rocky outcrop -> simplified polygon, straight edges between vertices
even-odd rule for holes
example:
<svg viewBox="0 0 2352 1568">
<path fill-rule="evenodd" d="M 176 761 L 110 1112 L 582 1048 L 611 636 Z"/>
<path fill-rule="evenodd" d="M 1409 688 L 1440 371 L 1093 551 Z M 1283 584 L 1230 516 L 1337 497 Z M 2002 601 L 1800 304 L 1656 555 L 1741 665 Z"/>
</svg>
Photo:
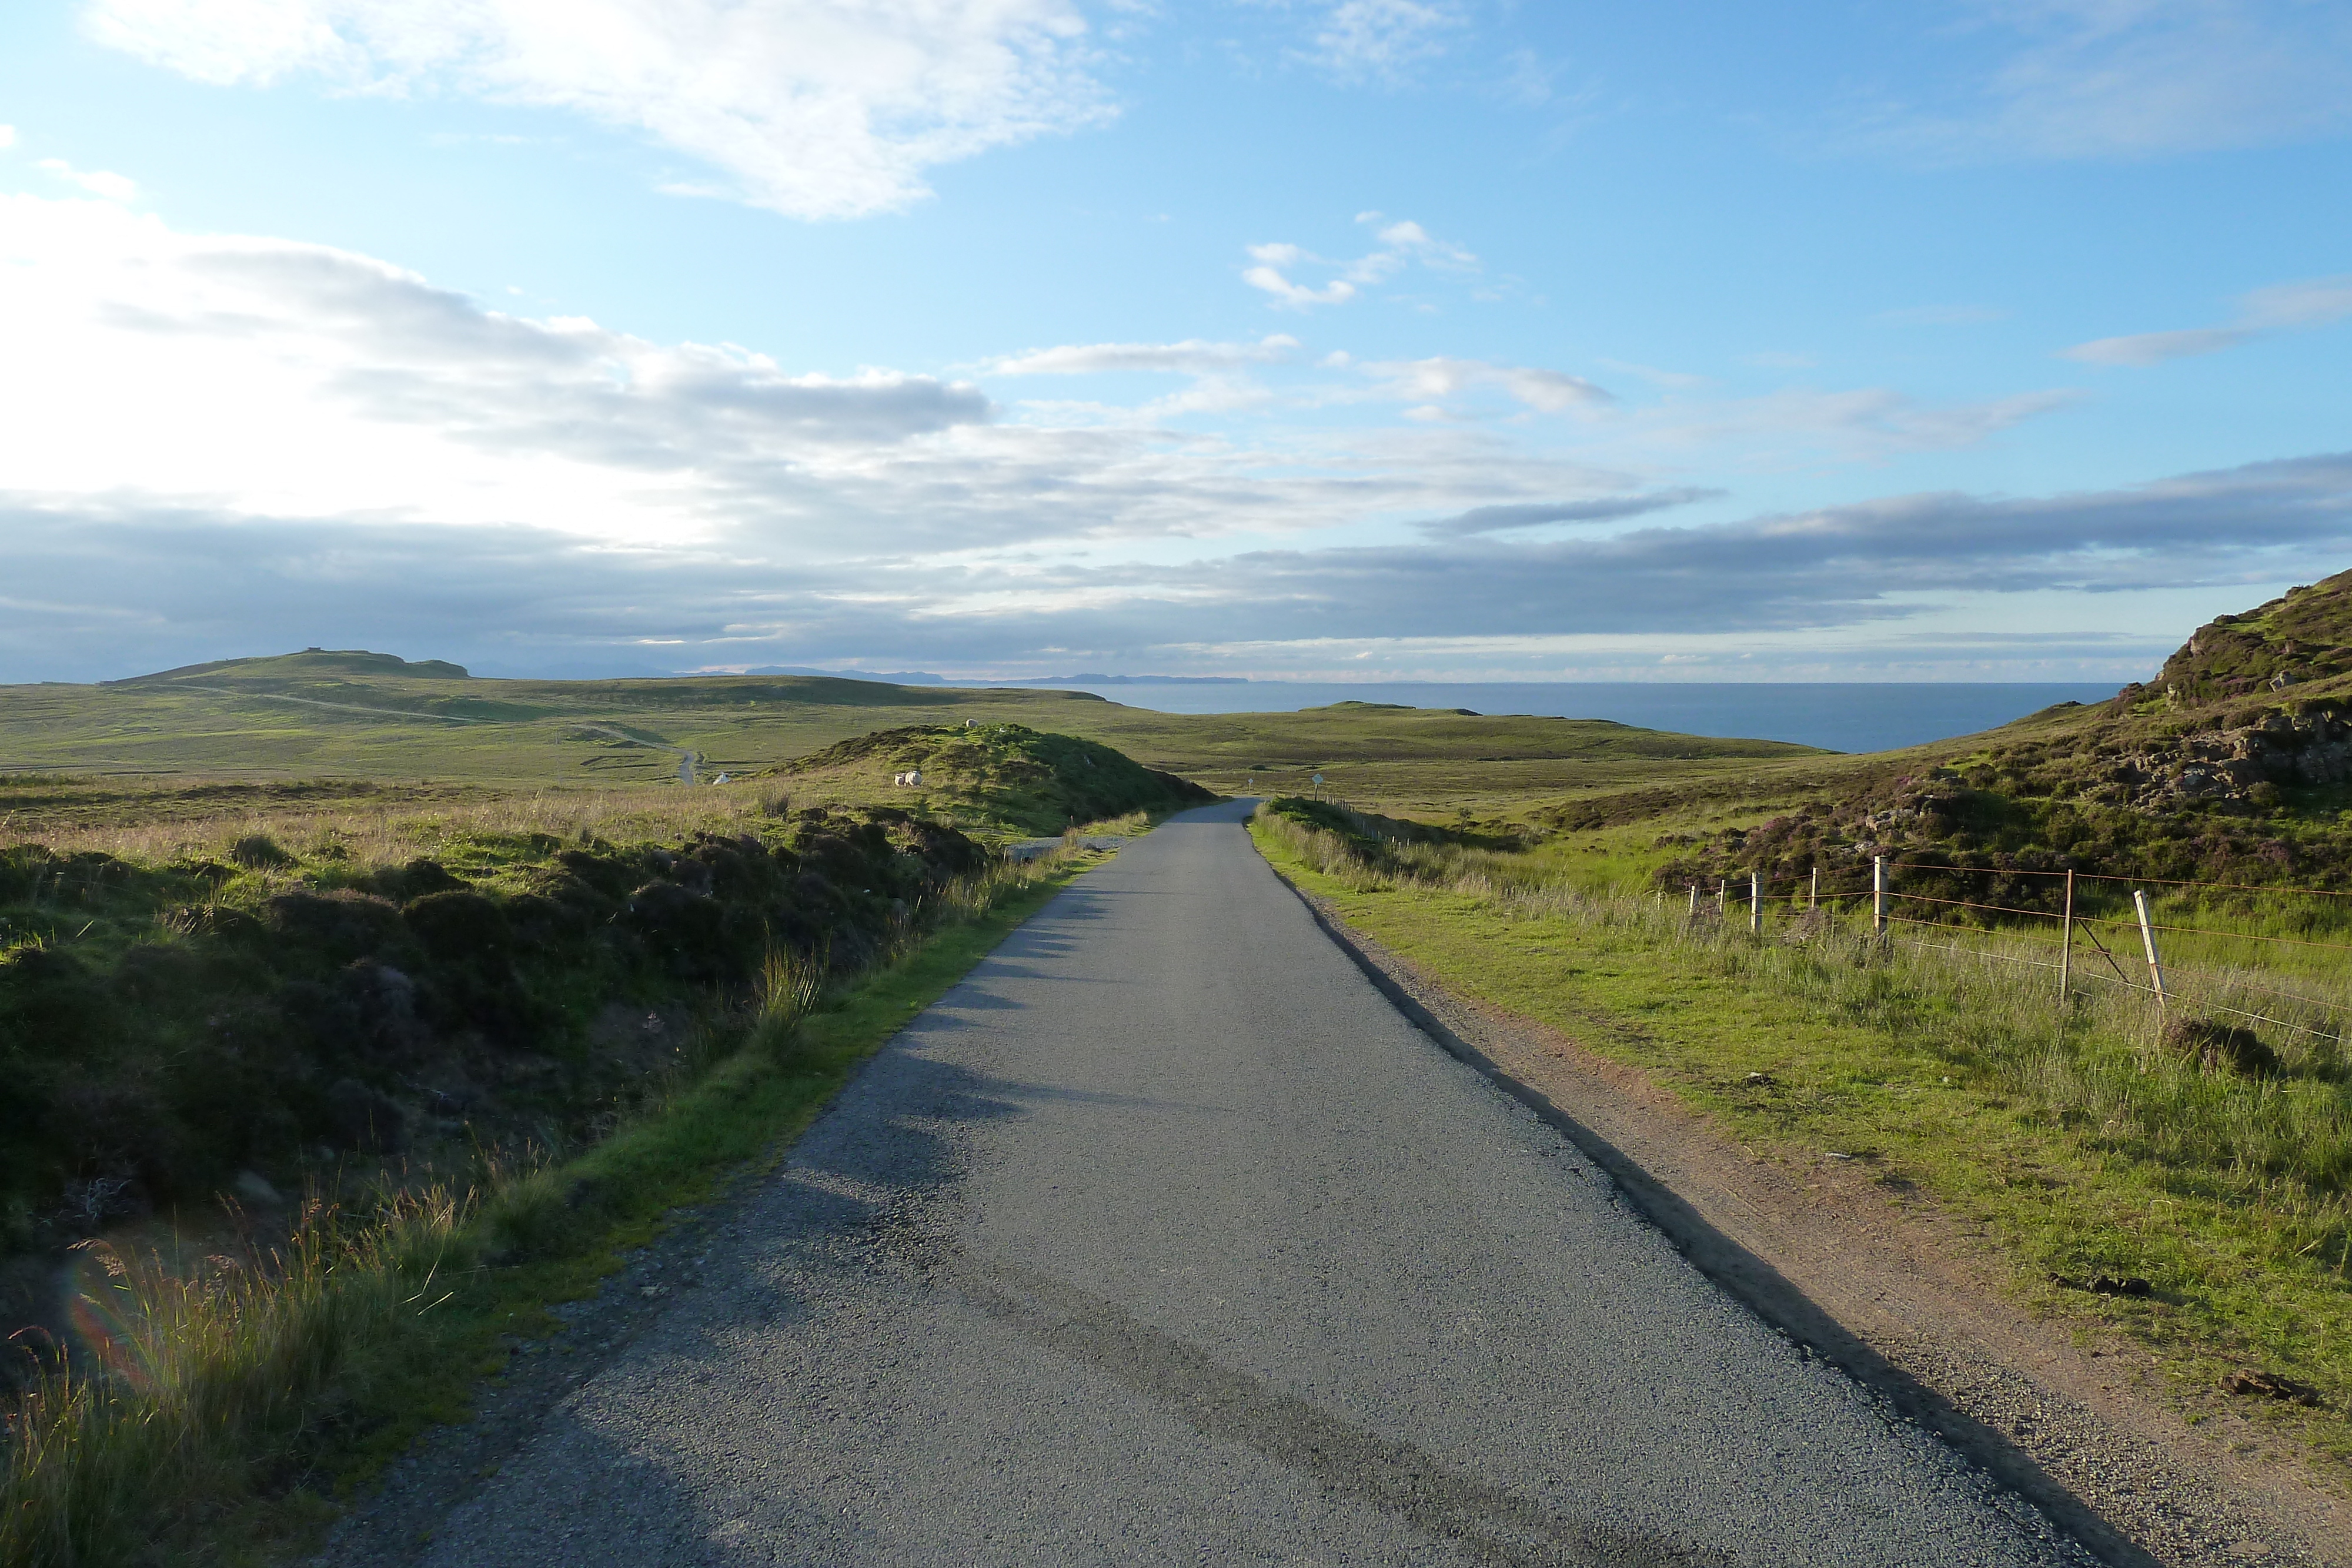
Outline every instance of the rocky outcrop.
<svg viewBox="0 0 2352 1568">
<path fill-rule="evenodd" d="M 2162 748 L 2126 755 L 2109 769 L 2106 781 L 2086 792 L 2096 802 L 2161 810 L 2196 802 L 2273 804 L 2279 789 L 2341 784 L 2352 779 L 2352 727 L 2330 710 L 2305 714 L 2271 713 L 2255 725 L 2186 736 Z"/>
</svg>

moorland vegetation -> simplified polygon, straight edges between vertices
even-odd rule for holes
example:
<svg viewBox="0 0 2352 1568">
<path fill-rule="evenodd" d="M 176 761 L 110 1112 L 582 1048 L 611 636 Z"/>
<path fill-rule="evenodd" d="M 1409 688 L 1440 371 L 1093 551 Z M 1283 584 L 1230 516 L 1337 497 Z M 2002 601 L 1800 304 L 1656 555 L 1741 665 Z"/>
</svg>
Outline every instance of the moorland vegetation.
<svg viewBox="0 0 2352 1568">
<path fill-rule="evenodd" d="M 1006 865 L 997 844 L 1045 824 L 1131 832 L 1207 792 L 1089 743 L 1000 726 L 940 737 L 982 760 L 919 803 L 881 780 L 860 804 L 794 804 L 782 778 L 739 789 L 418 792 L 362 781 L 289 786 L 20 777 L 7 782 L 11 815 L 54 830 L 0 850 L 0 1289 L 16 1351 L 0 1373 L 15 1389 L 0 1478 L 0 1561 L 64 1564 L 202 1556 L 240 1533 L 281 1531 L 498 1364 L 497 1335 L 610 1267 L 611 1247 L 793 1125 L 899 1019 L 907 993 L 933 994 L 1084 855 Z M 914 809 L 953 800 L 962 827 Z M 181 809 L 142 812 L 142 789 Z"/>
<path fill-rule="evenodd" d="M 1822 864 L 1845 873 L 1878 856 L 1980 873 L 1969 884 L 2001 889 L 1989 903 L 2049 905 L 2051 883 L 2032 874 L 2067 871 L 2167 881 L 2352 889 L 2352 573 L 2344 573 L 2200 629 L 2166 664 L 2155 683 L 2128 685 L 2105 705 L 2063 705 L 1979 737 L 1843 764 L 1814 788 L 1781 789 L 1789 809 L 1708 833 L 1662 841 L 1654 876 L 1671 886 L 1756 870 L 1783 878 Z M 1696 801 L 1685 793 L 1650 790 L 1644 797 L 1597 798 L 1552 812 L 1550 824 L 1567 831 L 1685 815 Z M 1768 803 L 1750 785 L 1747 803 Z"/>
<path fill-rule="evenodd" d="M 11 759 L 51 768 L 0 781 L 0 1067 L 20 1084 L 0 1174 L 0 1239 L 19 1260 L 16 1317 L 59 1330 L 51 1260 L 76 1241 L 113 1249 L 111 1283 L 162 1375 L 51 1361 L 44 1425 L 16 1417 L 11 1518 L 83 1521 L 89 1562 L 152 1546 L 138 1500 L 178 1487 L 165 1532 L 311 1496 L 326 1476 L 360 1474 L 496 1361 L 496 1329 L 593 1281 L 613 1244 L 810 1112 L 922 986 L 942 984 L 1071 863 L 1008 871 L 992 853 L 1003 839 L 1190 804 L 1201 786 L 1285 795 L 1254 829 L 1284 872 L 1437 977 L 1639 1066 L 1759 1149 L 1862 1160 L 1894 1197 L 1972 1217 L 2037 1309 L 2135 1337 L 2197 1419 L 2221 1370 L 2253 1364 L 2319 1403 L 2266 1406 L 2284 1432 L 2344 1457 L 2352 1385 L 2352 1070 L 2340 1027 L 2352 1004 L 2324 943 L 2352 933 L 2332 891 L 2352 891 L 2351 573 L 2200 630 L 2154 683 L 1958 740 L 1864 757 L 1575 721 L 1346 703 L 1297 715 L 1160 716 L 1077 693 L 902 687 L 810 676 L 586 683 L 481 681 L 455 666 L 331 651 L 192 667 L 100 688 L 0 688 Z M 2160 913 L 2283 941 L 2256 964 L 2215 940 L 2199 1000 L 2264 1017 L 2168 1016 L 2136 990 L 2078 984 L 2062 1007 L 2030 944 L 2065 871 L 2232 886 L 2158 891 Z M 1898 864 L 1961 952 L 1868 932 L 1847 900 L 1881 856 Z M 184 1445 L 173 1467 L 117 1439 L 172 1388 L 185 1423 L 244 1424 L 249 1441 Z M 1773 906 L 1727 920 L 1690 894 L 1756 876 Z M 436 1341 L 416 1315 L 449 1279 L 467 1282 Z M 227 1234 L 245 1273 L 211 1276 L 190 1260 Z M 2097 1280 L 2145 1282 L 2125 1296 L 2077 1288 Z M 1827 908 L 1798 893 L 1821 870 Z"/>
<path fill-rule="evenodd" d="M 1304 790 L 1317 771 L 1351 799 L 1401 814 L 1468 811 L 1479 820 L 1507 820 L 1581 790 L 1653 783 L 1662 777 L 1719 777 L 1822 752 L 1777 742 L 1680 736 L 1607 722 L 1340 703 L 1302 713 L 1166 715 L 1072 691 L 898 685 L 832 677 L 723 675 L 618 681 L 494 680 L 374 653 L 320 652 L 226 662 L 106 685 L 0 686 L 0 727 L 8 768 L 69 774 L 86 786 L 111 777 L 136 782 L 142 812 L 214 817 L 236 808 L 226 791 L 276 789 L 471 800 L 544 789 L 612 788 L 673 781 L 688 761 L 698 781 L 762 773 L 877 730 L 1011 724 L 1107 746 L 1140 764 L 1225 792 Z M 806 773 L 793 788 L 803 805 L 873 803 L 876 776 L 854 767 Z M 0 803 L 0 810 L 47 832 L 64 808 Z M 90 802 L 75 809 L 82 820 L 117 827 L 131 813 Z"/>
</svg>

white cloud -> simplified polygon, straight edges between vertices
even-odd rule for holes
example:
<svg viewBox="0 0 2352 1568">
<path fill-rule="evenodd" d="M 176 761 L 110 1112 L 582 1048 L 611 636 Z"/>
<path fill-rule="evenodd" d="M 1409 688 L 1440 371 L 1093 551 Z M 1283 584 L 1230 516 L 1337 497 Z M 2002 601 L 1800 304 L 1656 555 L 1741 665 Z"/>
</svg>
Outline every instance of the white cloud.
<svg viewBox="0 0 2352 1568">
<path fill-rule="evenodd" d="M 2085 363 L 2122 366 L 2145 367 L 2173 359 L 2207 354 L 2239 345 L 2255 335 L 2247 329 L 2214 328 L 2147 333 L 2095 340 L 2064 350 L 2063 356 Z"/>
<path fill-rule="evenodd" d="M 2241 298 L 2233 324 L 2106 338 L 2082 343 L 2063 350 L 2064 357 L 2084 362 L 2115 366 L 2145 367 L 2175 359 L 2206 354 L 2231 348 L 2273 332 L 2327 325 L 2352 317 L 2352 274 L 2297 281 L 2260 287 Z"/>
<path fill-rule="evenodd" d="M 526 522 L 614 538 L 657 539 L 701 530 L 763 477 L 855 465 L 898 444 L 987 421 L 990 406 L 974 388 L 878 371 L 845 378 L 791 374 L 761 356 L 727 346 L 657 345 L 577 319 L 536 320 L 494 312 L 366 256 L 278 240 L 184 235 L 116 205 L 0 195 L 0 256 L 11 283 L 0 295 L 0 339 L 10 342 L 13 374 L 0 382 L 0 425 L 12 432 L 4 483 L 19 492 L 145 494 L 275 516 L 404 516 L 457 524 Z"/>
<path fill-rule="evenodd" d="M 1375 233 L 1381 247 L 1357 266 L 1380 267 L 1383 275 L 1411 259 L 1442 269 L 1474 271 L 1479 265 L 1477 256 L 1461 246 L 1432 236 L 1420 224 L 1406 219 L 1381 225 Z M 1380 223 L 1381 214 L 1359 214 L 1359 223 Z"/>
<path fill-rule="evenodd" d="M 1281 361 L 1300 347 L 1298 340 L 1277 333 L 1251 345 L 1192 340 L 1170 344 L 1112 344 L 1070 345 L 1029 351 L 999 359 L 987 367 L 993 374 L 1009 375 L 1155 372 L 1204 374 Z"/>
<path fill-rule="evenodd" d="M 1318 26 L 1307 57 L 1342 80 L 1401 80 L 1411 67 L 1443 54 L 1448 36 L 1466 26 L 1467 18 L 1459 4 L 1429 3 L 1425 0 L 1342 0 L 1324 12 Z"/>
<path fill-rule="evenodd" d="M 1705 455 L 1705 461 L 1721 469 L 1779 468 L 1822 458 L 1845 462 L 1872 462 L 1906 453 L 1958 449 L 1976 444 L 2029 420 L 2079 402 L 2074 391 L 2052 389 L 1955 404 L 1929 404 L 1894 389 L 1868 387 L 1832 391 L 1791 387 L 1761 397 L 1706 402 L 1675 400 L 1619 413 L 1609 423 L 1611 448 L 1620 462 Z"/>
<path fill-rule="evenodd" d="M 2341 275 L 2263 287 L 2248 293 L 2241 302 L 2241 317 L 2252 327 L 2270 329 L 2326 325 L 2352 317 L 2352 275 Z"/>
<path fill-rule="evenodd" d="M 259 85 L 306 75 L 347 91 L 450 91 L 502 103 L 564 110 L 641 132 L 720 172 L 716 192 L 798 217 L 838 219 L 903 208 L 927 194 L 925 169 L 1108 117 L 1107 97 L 1089 75 L 1085 22 L 1074 0 L 677 0 L 653 6 L 632 0 L 89 0 L 83 23 L 97 40 L 203 82 Z"/>
<path fill-rule="evenodd" d="M 1246 269 L 1242 276 L 1245 283 L 1272 296 L 1277 305 L 1296 308 L 1305 308 L 1314 305 L 1344 303 L 1355 298 L 1358 289 L 1343 277 L 1318 288 L 1293 282 L 1276 267 L 1263 265 Z"/>
<path fill-rule="evenodd" d="M 13 125 L 0 124 L 0 150 L 5 150 L 14 147 L 17 138 L 17 132 Z"/>
<path fill-rule="evenodd" d="M 1259 265 L 1244 270 L 1243 281 L 1274 297 L 1276 306 L 1301 309 L 1313 306 L 1345 303 L 1358 297 L 1361 289 L 1381 284 L 1415 262 L 1440 272 L 1470 273 L 1479 269 L 1479 258 L 1464 246 L 1432 236 L 1420 224 L 1408 220 L 1386 222 L 1378 211 L 1357 214 L 1358 225 L 1376 225 L 1376 247 L 1362 256 L 1344 262 L 1320 256 L 1289 242 L 1250 244 L 1245 253 Z M 1297 281 L 1289 274 L 1303 266 L 1334 268 L 1339 276 L 1320 287 Z"/>
<path fill-rule="evenodd" d="M 1937 110 L 1905 113 L 1885 132 L 1896 142 L 1942 156 L 2017 155 L 2055 158 L 2137 158 L 2186 152 L 2270 145 L 2340 133 L 2352 124 L 2352 9 L 2302 0 L 1977 0 L 1972 7 L 1986 26 L 2011 32 L 2016 43 L 1999 67 L 1955 103 Z"/>
<path fill-rule="evenodd" d="M 1462 357 L 1318 366 L 1293 340 L 1067 345 L 995 361 L 1012 376 L 1154 371 L 1193 378 L 1182 391 L 1140 407 L 1026 405 L 1009 419 L 975 386 L 896 370 L 808 374 L 739 345 L 654 342 L 591 320 L 507 314 L 366 256 L 266 237 L 192 235 L 116 203 L 0 194 L 0 331 L 12 372 L 0 380 L 0 534 L 23 580 L 0 621 L 0 674 L 110 673 L 333 638 L 468 657 L 483 648 L 671 646 L 676 665 L 876 657 L 1052 660 L 1063 650 L 1332 636 L 1547 636 L 1569 628 L 1656 631 L 1705 612 L 1776 627 L 1908 614 L 1882 599 L 2048 578 L 2003 566 L 2053 515 L 1942 497 L 1706 528 L 1664 528 L 1644 514 L 1706 498 L 1705 471 L 1966 444 L 2064 401 L 2063 392 L 1930 406 L 1882 389 L 1627 408 L 1566 371 Z M 2066 570 L 2101 581 L 2229 565 L 2242 518 L 2251 546 L 2343 535 L 2341 463 L 2181 482 L 2133 502 L 2084 550 L 2154 525 L 2200 562 L 2073 560 Z M 1304 387 L 1297 423 L 1231 419 L 1197 434 L 1153 423 L 1168 413 L 1276 405 Z M 1351 400 L 1428 415 L 1365 425 L 1330 416 Z M 1481 402 L 1584 414 L 1572 423 L 1480 418 Z M 1574 524 L 1573 541 L 1525 531 Z"/>
<path fill-rule="evenodd" d="M 1453 398 L 1475 390 L 1493 389 L 1526 406 L 1547 413 L 1604 407 L 1616 401 L 1609 392 L 1588 381 L 1559 371 L 1493 363 L 1479 360 L 1440 356 L 1410 361 L 1370 361 L 1359 368 L 1376 380 L 1389 395 L 1409 402 Z"/>
<path fill-rule="evenodd" d="M 1030 405 L 1005 420 L 977 387 L 884 369 L 846 376 L 800 373 L 736 345 L 652 342 L 586 319 L 509 315 L 365 256 L 268 238 L 181 235 L 156 218 L 105 203 L 0 195 L 0 340 L 10 344 L 11 375 L 0 379 L 0 490 L 48 504 L 301 521 L 313 528 L 534 528 L 631 551 L 725 548 L 800 562 L 1027 549 L 1052 541 L 1202 538 L 1343 528 L 1378 513 L 1430 513 L 1624 490 L 1627 475 L 1450 430 L 1423 441 L 1351 431 L 1171 433 L 1157 420 L 1266 403 L 1244 372 L 1296 353 L 1295 341 L 1077 346 L 1008 357 L 1019 375 L 1152 369 L 1196 377 L 1190 389 L 1139 407 Z M 1538 372 L 1528 395 L 1554 395 Z"/>
<path fill-rule="evenodd" d="M 108 171 L 82 171 L 61 159 L 41 159 L 37 166 L 46 172 L 109 201 L 128 203 L 136 199 L 138 192 L 137 183 L 127 177 Z"/>
</svg>

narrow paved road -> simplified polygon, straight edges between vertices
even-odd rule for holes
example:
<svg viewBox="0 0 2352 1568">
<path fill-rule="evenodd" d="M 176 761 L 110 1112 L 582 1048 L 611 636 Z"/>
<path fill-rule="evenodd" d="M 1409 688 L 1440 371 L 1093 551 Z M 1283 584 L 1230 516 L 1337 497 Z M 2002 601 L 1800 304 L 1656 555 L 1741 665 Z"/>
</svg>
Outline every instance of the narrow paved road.
<svg viewBox="0 0 2352 1568">
<path fill-rule="evenodd" d="M 1414 1030 L 1364 980 L 1253 851 L 1236 807 L 1216 807 L 1168 823 L 1066 892 L 881 1054 L 744 1210 L 697 1291 L 554 1414 L 535 1443 L 456 1516 L 424 1559 L 432 1564 L 1658 1563 L 2017 1564 L 2084 1562 L 2030 1510 L 1724 1296 L 1668 1246 L 1561 1137 Z"/>
</svg>

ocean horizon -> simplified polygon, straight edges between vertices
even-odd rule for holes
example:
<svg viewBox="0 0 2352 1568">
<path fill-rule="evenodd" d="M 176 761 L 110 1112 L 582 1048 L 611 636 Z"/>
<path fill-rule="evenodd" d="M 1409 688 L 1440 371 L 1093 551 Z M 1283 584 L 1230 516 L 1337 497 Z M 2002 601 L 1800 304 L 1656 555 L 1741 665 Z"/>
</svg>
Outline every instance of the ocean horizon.
<svg viewBox="0 0 2352 1568">
<path fill-rule="evenodd" d="M 1181 714 L 1291 712 L 1350 700 L 1433 708 L 1467 708 L 1481 713 L 1612 720 L 1642 727 L 1710 737 L 1780 740 L 1848 753 L 1883 750 L 1975 734 L 2060 703 L 2105 701 L 2116 694 L 2119 683 L 1622 683 L 1250 682 L 1208 684 L 1130 680 L 1118 683 L 1054 682 L 1047 689 L 1088 691 L 1129 706 Z"/>
</svg>

